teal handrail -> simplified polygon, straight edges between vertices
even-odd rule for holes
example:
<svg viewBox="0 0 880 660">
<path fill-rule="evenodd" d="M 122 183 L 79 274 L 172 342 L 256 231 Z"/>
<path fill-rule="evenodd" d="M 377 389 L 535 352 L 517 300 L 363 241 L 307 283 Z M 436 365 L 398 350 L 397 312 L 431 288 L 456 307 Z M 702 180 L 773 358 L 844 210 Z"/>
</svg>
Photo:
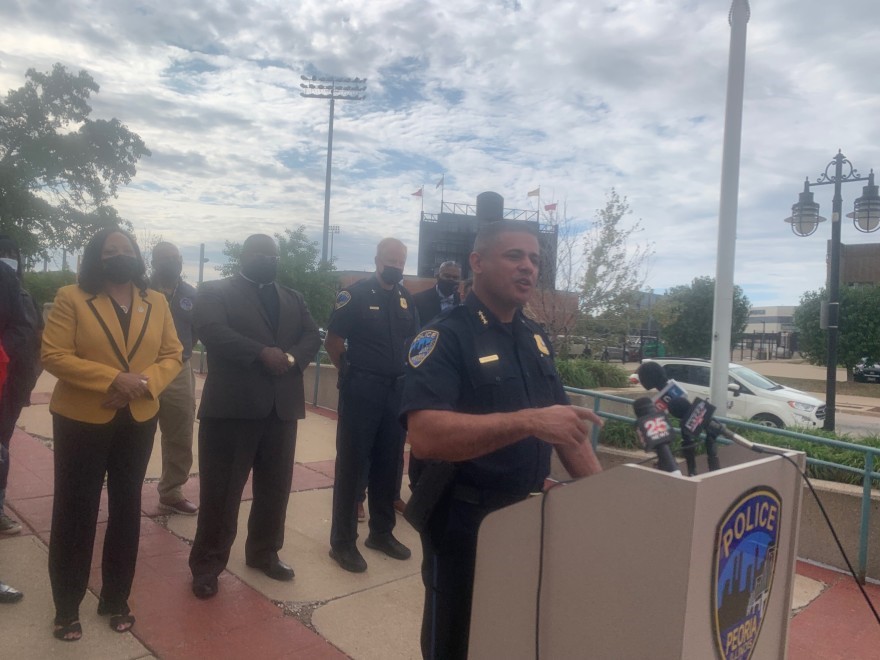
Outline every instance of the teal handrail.
<svg viewBox="0 0 880 660">
<path fill-rule="evenodd" d="M 862 584 L 866 582 L 871 502 L 872 480 L 880 480 L 880 473 L 874 471 L 875 456 L 880 456 L 880 448 L 863 445 L 754 424 L 749 422 L 721 417 L 715 418 L 726 425 L 748 429 L 822 445 L 858 452 L 864 455 L 864 469 L 808 457 L 806 464 L 831 468 L 862 476 L 862 493 L 859 536 L 859 549 L 856 572 L 859 580 Z M 632 398 L 570 387 L 565 387 L 566 392 L 593 397 L 593 411 L 601 417 L 617 421 L 634 422 L 636 418 L 600 410 L 602 400 L 632 405 Z M 598 444 L 599 428 L 594 426 L 591 437 L 591 443 L 595 449 Z M 724 438 L 719 438 L 720 443 L 729 444 Z"/>
</svg>

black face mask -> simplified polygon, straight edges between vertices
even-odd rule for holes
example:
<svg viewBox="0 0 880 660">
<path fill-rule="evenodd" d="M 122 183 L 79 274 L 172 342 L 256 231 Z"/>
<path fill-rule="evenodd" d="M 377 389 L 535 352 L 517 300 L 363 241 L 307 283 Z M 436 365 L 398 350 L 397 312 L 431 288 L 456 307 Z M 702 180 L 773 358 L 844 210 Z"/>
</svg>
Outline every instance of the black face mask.
<svg viewBox="0 0 880 660">
<path fill-rule="evenodd" d="M 385 284 L 394 285 L 400 282 L 403 276 L 403 270 L 400 268 L 385 265 L 380 275 L 380 277 Z"/>
<path fill-rule="evenodd" d="M 260 284 L 269 284 L 277 278 L 278 260 L 272 257 L 262 256 L 255 258 L 246 265 L 242 267 L 241 273 L 249 279 Z"/>
<path fill-rule="evenodd" d="M 110 282 L 117 284 L 124 284 L 129 282 L 142 273 L 139 261 L 136 257 L 128 255 L 120 254 L 109 258 L 103 259 L 103 274 L 105 279 Z"/>
<path fill-rule="evenodd" d="M 445 297 L 452 295 L 459 287 L 459 282 L 453 280 L 439 279 L 437 282 L 437 287 L 441 294 Z"/>
<path fill-rule="evenodd" d="M 176 284 L 180 277 L 182 270 L 182 264 L 174 260 L 169 262 L 162 262 L 154 265 L 153 274 L 156 280 L 160 283 L 167 285 L 171 285 Z"/>
</svg>

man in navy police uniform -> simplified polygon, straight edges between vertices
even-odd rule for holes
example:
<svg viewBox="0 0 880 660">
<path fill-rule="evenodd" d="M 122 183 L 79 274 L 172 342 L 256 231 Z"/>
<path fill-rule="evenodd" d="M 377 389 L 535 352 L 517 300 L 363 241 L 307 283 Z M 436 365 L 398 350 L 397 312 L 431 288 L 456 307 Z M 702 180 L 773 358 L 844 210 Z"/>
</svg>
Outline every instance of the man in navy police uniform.
<svg viewBox="0 0 880 660">
<path fill-rule="evenodd" d="M 398 416 L 407 348 L 417 330 L 418 318 L 410 294 L 401 284 L 407 253 L 405 245 L 397 239 L 385 238 L 377 246 L 375 274 L 339 292 L 329 324 L 325 347 L 331 360 L 340 373 L 340 386 L 330 555 L 343 569 L 353 572 L 364 572 L 368 566 L 357 548 L 357 500 L 365 485 L 368 489 L 370 520 L 366 546 L 396 559 L 408 559 L 412 552 L 393 536 L 398 465 L 404 442 L 404 432 Z"/>
<path fill-rule="evenodd" d="M 591 424 L 602 424 L 593 411 L 569 405 L 554 364 L 549 340 L 538 324 L 526 318 L 521 309 L 536 287 L 540 248 L 534 230 L 523 222 L 501 221 L 483 225 L 478 234 L 469 260 L 475 283 L 464 304 L 445 313 L 421 331 L 410 347 L 401 412 L 408 425 L 408 439 L 415 457 L 457 463 L 452 487 L 438 505 L 421 535 L 424 555 L 422 573 L 426 591 L 421 638 L 422 653 L 426 659 L 466 658 L 478 527 L 488 513 L 526 498 L 532 492 L 540 491 L 550 470 L 551 445 L 555 447 L 563 464 L 574 478 L 602 471 L 588 438 Z"/>
</svg>

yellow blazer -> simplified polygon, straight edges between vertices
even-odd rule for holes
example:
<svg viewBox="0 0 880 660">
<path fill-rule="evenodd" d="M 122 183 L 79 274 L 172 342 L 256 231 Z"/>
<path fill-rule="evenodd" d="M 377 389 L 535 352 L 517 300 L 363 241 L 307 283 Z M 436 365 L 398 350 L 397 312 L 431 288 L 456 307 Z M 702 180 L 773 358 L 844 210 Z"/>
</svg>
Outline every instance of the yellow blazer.
<svg viewBox="0 0 880 660">
<path fill-rule="evenodd" d="M 111 300 L 105 293 L 89 294 L 74 284 L 60 288 L 47 320 L 42 341 L 42 355 L 43 367 L 58 378 L 50 403 L 50 411 L 78 421 L 90 423 L 107 423 L 115 416 L 116 410 L 101 406 L 114 379 L 122 371 L 142 374 L 148 381 L 149 394 L 131 401 L 130 408 L 133 419 L 144 422 L 159 412 L 158 396 L 181 370 L 182 346 L 177 337 L 170 309 L 163 294 L 148 289 L 145 299 L 134 289 L 129 333 L 125 337 Z"/>
</svg>

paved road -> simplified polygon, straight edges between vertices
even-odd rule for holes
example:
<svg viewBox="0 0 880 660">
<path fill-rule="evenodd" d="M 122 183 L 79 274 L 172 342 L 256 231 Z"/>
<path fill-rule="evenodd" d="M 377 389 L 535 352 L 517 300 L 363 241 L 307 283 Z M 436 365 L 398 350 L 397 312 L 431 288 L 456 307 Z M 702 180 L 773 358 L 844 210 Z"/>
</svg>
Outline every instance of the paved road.
<svg viewBox="0 0 880 660">
<path fill-rule="evenodd" d="M 859 438 L 869 436 L 880 436 L 880 418 L 871 416 L 837 412 L 835 420 L 835 429 L 837 434 L 849 434 L 855 438 Z"/>
</svg>

